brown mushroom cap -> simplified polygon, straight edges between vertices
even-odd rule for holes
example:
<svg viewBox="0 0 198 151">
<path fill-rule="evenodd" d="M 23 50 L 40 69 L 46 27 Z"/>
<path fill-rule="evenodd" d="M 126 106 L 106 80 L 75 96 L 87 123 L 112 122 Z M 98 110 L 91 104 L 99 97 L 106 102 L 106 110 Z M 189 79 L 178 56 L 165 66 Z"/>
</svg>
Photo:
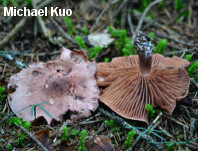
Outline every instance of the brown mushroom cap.
<svg viewBox="0 0 198 151">
<path fill-rule="evenodd" d="M 143 121 L 148 123 L 147 118 L 148 114 L 146 110 L 145 105 L 149 103 L 154 107 L 159 107 L 167 111 L 171 115 L 175 107 L 177 102 L 184 98 L 188 94 L 188 90 L 190 79 L 187 72 L 184 68 L 188 66 L 189 62 L 185 60 L 178 57 L 166 58 L 159 54 L 154 54 L 152 57 L 152 61 L 150 73 L 147 75 L 141 74 L 139 67 L 139 63 L 140 61 L 138 55 L 132 55 L 128 57 L 121 57 L 115 58 L 109 63 L 99 63 L 97 66 L 97 81 L 98 85 L 106 87 L 103 92 L 101 96 L 100 100 L 118 114 L 126 118 L 130 119 Z"/>
<path fill-rule="evenodd" d="M 62 51 L 60 57 L 53 61 L 50 61 L 46 63 L 41 62 L 37 62 L 30 65 L 17 74 L 12 76 L 9 81 L 8 88 L 17 87 L 14 93 L 9 95 L 9 102 L 11 109 L 15 112 L 17 116 L 21 117 L 27 121 L 31 121 L 38 117 L 43 116 L 47 121 L 49 125 L 52 119 L 45 111 L 38 107 L 36 107 L 36 117 L 31 115 L 31 107 L 23 110 L 19 112 L 16 112 L 30 105 L 35 105 L 39 103 L 46 102 L 50 102 L 41 105 L 53 118 L 57 120 L 61 120 L 61 116 L 67 112 L 67 111 L 71 111 L 74 116 L 81 117 L 86 117 L 90 115 L 90 111 L 94 111 L 98 106 L 99 90 L 94 76 L 96 71 L 96 65 L 95 61 L 90 62 L 86 59 L 88 58 L 85 52 L 81 50 L 76 50 L 72 51 L 62 48 Z"/>
</svg>

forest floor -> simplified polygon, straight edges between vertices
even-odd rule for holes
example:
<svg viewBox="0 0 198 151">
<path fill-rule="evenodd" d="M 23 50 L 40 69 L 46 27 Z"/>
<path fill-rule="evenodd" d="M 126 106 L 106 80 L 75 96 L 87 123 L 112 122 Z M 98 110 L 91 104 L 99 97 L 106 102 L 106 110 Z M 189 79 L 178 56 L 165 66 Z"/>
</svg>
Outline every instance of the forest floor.
<svg viewBox="0 0 198 151">
<path fill-rule="evenodd" d="M 66 0 L 60 1 L 56 0 L 34 1 L 33 4 L 29 1 L 24 0 L 12 1 L 6 0 L 0 2 L 0 88 L 0 150 L 68 150 L 85 150 L 84 143 L 87 150 L 122 150 L 132 150 L 136 151 L 153 150 L 194 150 L 198 150 L 198 47 L 198 0 L 187 1 L 183 0 L 144 0 L 140 1 L 118 0 L 97 0 L 93 1 L 89 0 Z M 35 61 L 40 61 L 45 62 L 55 59 L 60 53 L 60 47 L 64 47 L 71 50 L 84 48 L 90 58 L 95 58 L 96 62 L 110 62 L 114 57 L 131 55 L 135 53 L 133 48 L 135 34 L 142 30 L 153 38 L 154 53 L 160 53 L 167 57 L 177 56 L 189 61 L 190 65 L 187 69 L 190 79 L 189 93 L 184 99 L 177 104 L 172 116 L 170 116 L 164 111 L 157 112 L 153 117 L 149 117 L 149 126 L 145 123 L 126 119 L 119 116 L 110 109 L 100 102 L 99 107 L 90 117 L 78 120 L 71 124 L 64 120 L 62 122 L 54 121 L 51 125 L 47 125 L 45 119 L 41 118 L 36 120 L 29 125 L 14 115 L 9 105 L 7 97 L 11 92 L 7 87 L 9 79 L 11 76 L 19 72 L 29 64 Z M 49 15 L 46 17 L 8 16 L 4 17 L 3 12 L 4 6 L 11 7 L 16 6 L 17 9 L 25 7 L 30 8 L 41 8 L 48 7 L 48 14 L 50 14 L 50 7 L 56 7 L 63 9 L 72 9 L 72 15 L 68 17 L 59 16 L 53 17 Z M 94 33 L 98 34 L 97 41 L 101 47 L 96 46 L 89 35 Z M 101 33 L 106 33 L 109 35 L 104 37 Z"/>
</svg>

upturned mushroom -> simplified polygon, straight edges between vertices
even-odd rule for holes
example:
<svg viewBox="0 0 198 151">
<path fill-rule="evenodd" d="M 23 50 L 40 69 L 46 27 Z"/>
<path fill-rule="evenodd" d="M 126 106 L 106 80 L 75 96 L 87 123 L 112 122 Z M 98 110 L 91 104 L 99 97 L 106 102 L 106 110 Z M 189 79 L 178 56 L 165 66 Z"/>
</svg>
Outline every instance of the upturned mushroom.
<svg viewBox="0 0 198 151">
<path fill-rule="evenodd" d="M 29 65 L 27 69 L 23 69 L 18 73 L 12 76 L 11 77 L 8 84 L 8 88 L 16 87 L 16 91 L 11 94 L 9 94 L 8 98 L 11 109 L 16 113 L 16 115 L 22 118 L 26 121 L 32 121 L 38 117 L 44 116 L 49 125 L 52 120 L 52 117 L 60 122 L 62 116 L 70 110 L 71 118 L 80 118 L 89 116 L 92 113 L 89 111 L 95 111 L 98 106 L 99 90 L 96 82 L 95 75 L 97 66 L 95 61 L 89 62 L 85 51 L 81 50 L 77 50 L 71 51 L 62 47 L 60 57 L 59 57 L 53 61 L 50 61 L 46 63 L 40 62 L 36 62 Z M 33 112 L 31 106 L 35 107 L 34 116 L 30 114 Z M 29 108 L 25 108 L 29 106 Z"/>
<path fill-rule="evenodd" d="M 109 63 L 99 63 L 97 66 L 97 82 L 99 86 L 107 87 L 103 91 L 100 100 L 118 114 L 128 119 L 137 120 L 142 121 L 148 123 L 148 114 L 145 107 L 146 104 L 150 104 L 154 107 L 159 107 L 167 112 L 171 115 L 176 105 L 176 103 L 183 99 L 188 94 L 188 90 L 190 81 L 188 74 L 185 69 L 189 64 L 189 62 L 185 60 L 178 57 L 166 58 L 159 54 L 152 55 L 153 49 L 151 44 L 152 40 L 149 36 L 141 32 L 142 33 L 137 34 L 135 43 L 138 55 L 132 55 L 128 57 L 121 57 L 115 58 Z"/>
</svg>

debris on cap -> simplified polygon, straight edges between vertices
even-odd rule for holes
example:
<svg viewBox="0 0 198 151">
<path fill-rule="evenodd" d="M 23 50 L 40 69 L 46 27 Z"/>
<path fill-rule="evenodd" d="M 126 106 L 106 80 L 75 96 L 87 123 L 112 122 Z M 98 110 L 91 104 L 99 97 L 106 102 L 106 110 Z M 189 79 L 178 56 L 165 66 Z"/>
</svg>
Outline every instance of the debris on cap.
<svg viewBox="0 0 198 151">
<path fill-rule="evenodd" d="M 40 62 L 36 62 L 29 65 L 27 69 L 23 69 L 18 73 L 10 77 L 8 88 L 16 88 L 15 92 L 9 94 L 8 98 L 11 109 L 16 113 L 16 115 L 22 118 L 26 121 L 32 121 L 39 117 L 44 117 L 49 125 L 53 117 L 55 120 L 62 121 L 61 116 L 69 111 L 71 117 L 75 116 L 76 119 L 84 117 L 87 117 L 91 114 L 90 111 L 95 111 L 98 106 L 99 90 L 95 78 L 96 67 L 96 63 L 94 60 L 89 63 L 88 58 L 84 50 L 77 50 L 71 51 L 62 47 L 60 56 L 53 61 L 50 61 L 46 63 Z M 31 105 L 34 106 L 40 104 L 40 105 L 35 107 L 34 115 L 31 115 L 32 111 L 32 107 L 26 108 Z"/>
<path fill-rule="evenodd" d="M 187 96 L 189 87 L 190 79 L 186 70 L 185 69 L 189 64 L 189 62 L 185 60 L 178 57 L 166 58 L 160 54 L 156 54 L 152 55 L 153 50 L 151 42 L 152 40 L 151 38 L 143 33 L 139 33 L 136 37 L 136 48 L 139 55 L 132 55 L 128 57 L 121 57 L 115 58 L 109 63 L 99 63 L 97 66 L 97 72 L 96 76 L 98 85 L 101 86 L 106 87 L 103 91 L 100 100 L 118 114 L 124 117 L 129 119 L 142 121 L 148 123 L 148 114 L 145 107 L 146 104 L 150 104 L 154 107 L 159 107 L 165 110 L 171 115 L 175 107 L 177 102 L 181 100 Z"/>
</svg>

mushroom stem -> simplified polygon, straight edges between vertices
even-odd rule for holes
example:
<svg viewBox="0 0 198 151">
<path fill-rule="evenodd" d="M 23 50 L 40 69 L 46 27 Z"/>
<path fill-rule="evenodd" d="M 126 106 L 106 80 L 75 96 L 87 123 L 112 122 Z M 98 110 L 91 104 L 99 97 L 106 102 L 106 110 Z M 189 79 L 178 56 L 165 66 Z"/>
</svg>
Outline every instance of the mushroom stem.
<svg viewBox="0 0 198 151">
<path fill-rule="evenodd" d="M 139 70 L 142 75 L 145 76 L 149 75 L 151 69 L 152 61 L 152 55 L 153 49 L 152 45 L 151 41 L 152 43 L 152 38 L 151 38 L 145 34 L 141 32 L 136 35 L 136 39 L 135 41 L 136 47 L 139 57 Z"/>
<path fill-rule="evenodd" d="M 143 54 L 143 55 L 138 53 L 139 55 L 139 70 L 141 74 L 142 72 L 142 75 L 146 75 L 145 76 L 149 74 L 150 72 L 152 61 L 152 53 L 149 57 L 145 56 L 145 54 Z"/>
</svg>

